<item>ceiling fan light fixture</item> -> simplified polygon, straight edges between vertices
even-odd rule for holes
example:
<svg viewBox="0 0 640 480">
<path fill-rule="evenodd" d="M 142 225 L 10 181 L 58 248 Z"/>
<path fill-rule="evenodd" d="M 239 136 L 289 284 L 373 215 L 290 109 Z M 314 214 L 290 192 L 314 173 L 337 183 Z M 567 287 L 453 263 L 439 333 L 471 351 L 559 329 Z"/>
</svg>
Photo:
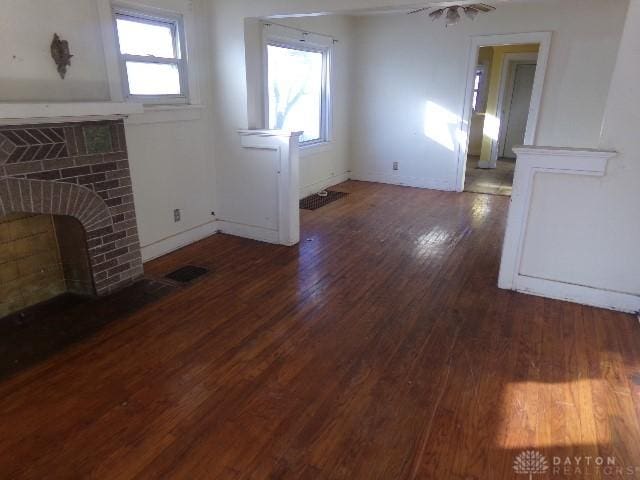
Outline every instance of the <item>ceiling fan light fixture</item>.
<svg viewBox="0 0 640 480">
<path fill-rule="evenodd" d="M 469 19 L 474 20 L 477 15 L 479 11 L 476 9 L 472 7 L 463 7 L 463 10 L 465 14 Z"/>
<path fill-rule="evenodd" d="M 446 26 L 452 26 L 456 24 L 460 21 L 461 17 L 458 10 L 460 8 L 457 6 L 452 6 L 447 9 L 446 18 Z"/>
<path fill-rule="evenodd" d="M 473 20 L 481 13 L 488 13 L 494 11 L 496 8 L 490 5 L 482 3 L 475 3 L 477 4 L 455 5 L 447 6 L 435 9 L 428 14 L 430 18 L 434 21 L 444 16 L 445 18 L 445 23 L 446 27 L 455 25 L 460 22 L 462 13 L 471 20 Z M 407 13 L 412 14 L 426 11 L 430 9 L 430 7 L 424 7 Z"/>
</svg>

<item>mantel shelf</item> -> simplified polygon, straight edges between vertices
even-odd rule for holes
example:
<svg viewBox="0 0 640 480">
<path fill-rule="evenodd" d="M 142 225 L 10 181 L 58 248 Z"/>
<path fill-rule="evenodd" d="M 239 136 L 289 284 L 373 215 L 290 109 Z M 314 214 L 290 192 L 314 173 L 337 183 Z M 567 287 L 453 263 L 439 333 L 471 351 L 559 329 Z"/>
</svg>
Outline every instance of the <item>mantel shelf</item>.
<svg viewBox="0 0 640 480">
<path fill-rule="evenodd" d="M 132 114 L 143 113 L 143 105 L 135 103 L 109 102 L 72 102 L 68 103 L 0 103 L 0 125 L 51 123 L 86 121 L 108 119 L 122 118 Z"/>
</svg>

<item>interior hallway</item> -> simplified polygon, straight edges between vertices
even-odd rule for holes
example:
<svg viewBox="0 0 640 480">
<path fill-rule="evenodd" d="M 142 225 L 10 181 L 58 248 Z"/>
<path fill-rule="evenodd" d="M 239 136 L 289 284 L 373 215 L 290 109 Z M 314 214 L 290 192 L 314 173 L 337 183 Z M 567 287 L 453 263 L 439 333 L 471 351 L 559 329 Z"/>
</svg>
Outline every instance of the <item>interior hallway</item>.
<svg viewBox="0 0 640 480">
<path fill-rule="evenodd" d="M 514 173 L 515 171 L 515 159 L 500 157 L 497 161 L 497 165 L 495 169 L 489 169 L 477 168 L 479 157 L 475 156 L 468 156 L 466 167 L 465 186 L 464 190 L 468 192 L 481 193 L 510 196 L 512 191 Z"/>
<path fill-rule="evenodd" d="M 453 193 L 351 181 L 334 187 L 352 194 L 316 211 L 303 211 L 301 245 L 289 248 L 219 234 L 145 265 L 148 276 L 159 277 L 188 262 L 211 268 L 212 274 L 104 327 L 94 336 L 0 384 L 0 478 L 351 479 L 513 479 L 513 457 L 525 449 L 539 449 L 549 456 L 615 455 L 619 465 L 640 465 L 640 333 L 634 316 L 500 290 L 496 282 L 508 197 Z"/>
</svg>

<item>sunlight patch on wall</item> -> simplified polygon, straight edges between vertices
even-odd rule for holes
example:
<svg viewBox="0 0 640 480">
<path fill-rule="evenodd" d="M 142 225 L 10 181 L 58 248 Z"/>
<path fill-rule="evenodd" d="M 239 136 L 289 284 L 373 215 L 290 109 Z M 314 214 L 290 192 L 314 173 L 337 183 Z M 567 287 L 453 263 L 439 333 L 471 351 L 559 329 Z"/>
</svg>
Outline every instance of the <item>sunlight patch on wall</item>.
<svg viewBox="0 0 640 480">
<path fill-rule="evenodd" d="M 468 145 L 468 135 L 466 131 L 463 131 L 459 129 L 456 132 L 456 138 L 459 145 Z M 464 122 L 465 127 L 467 124 L 467 122 Z"/>
<path fill-rule="evenodd" d="M 427 101 L 425 110 L 424 123 L 424 135 L 452 152 L 456 149 L 456 143 L 462 141 L 466 135 L 460 131 L 460 117 L 441 106 L 431 101 Z"/>
<path fill-rule="evenodd" d="M 489 138 L 494 141 L 497 141 L 499 137 L 500 127 L 500 119 L 495 116 L 490 114 L 486 114 L 485 117 L 483 133 L 484 136 Z"/>
</svg>

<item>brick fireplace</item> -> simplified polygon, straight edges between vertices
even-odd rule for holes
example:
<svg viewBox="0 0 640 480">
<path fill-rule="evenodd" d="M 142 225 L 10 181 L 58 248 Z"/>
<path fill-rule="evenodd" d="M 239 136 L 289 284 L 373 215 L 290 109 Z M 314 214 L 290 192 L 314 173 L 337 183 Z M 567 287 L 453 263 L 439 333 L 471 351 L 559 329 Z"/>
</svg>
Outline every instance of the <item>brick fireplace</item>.
<svg viewBox="0 0 640 480">
<path fill-rule="evenodd" d="M 55 295 L 61 290 L 101 296 L 114 292 L 142 276 L 143 272 L 123 122 L 119 120 L 0 126 L 0 248 L 4 252 L 0 257 L 0 317 L 25 307 L 31 300 L 25 297 L 25 291 L 34 290 L 33 303 Z"/>
</svg>

